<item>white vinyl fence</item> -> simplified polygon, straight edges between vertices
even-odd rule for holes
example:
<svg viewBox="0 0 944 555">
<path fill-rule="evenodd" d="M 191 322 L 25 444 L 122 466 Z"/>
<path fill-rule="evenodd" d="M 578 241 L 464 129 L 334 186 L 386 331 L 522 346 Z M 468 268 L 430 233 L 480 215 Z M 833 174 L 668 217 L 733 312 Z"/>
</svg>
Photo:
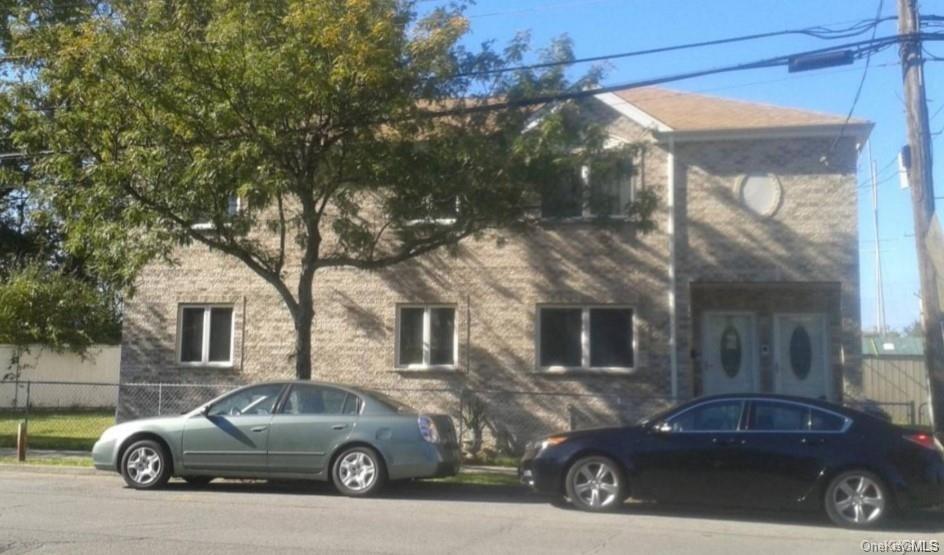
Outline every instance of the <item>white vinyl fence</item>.
<svg viewBox="0 0 944 555">
<path fill-rule="evenodd" d="M 8 381 L 70 382 L 75 383 L 115 383 L 119 382 L 120 360 L 120 347 L 108 345 L 93 346 L 84 357 L 69 352 L 57 353 L 41 346 L 33 346 L 20 354 L 18 368 L 14 361 L 16 350 L 12 345 L 0 345 L 0 377 Z M 38 408 L 115 408 L 117 400 L 116 391 L 112 388 L 77 389 L 60 391 L 47 388 L 32 392 L 30 399 L 31 405 Z M 14 406 L 14 387 L 2 387 L 0 391 L 0 407 Z"/>
</svg>

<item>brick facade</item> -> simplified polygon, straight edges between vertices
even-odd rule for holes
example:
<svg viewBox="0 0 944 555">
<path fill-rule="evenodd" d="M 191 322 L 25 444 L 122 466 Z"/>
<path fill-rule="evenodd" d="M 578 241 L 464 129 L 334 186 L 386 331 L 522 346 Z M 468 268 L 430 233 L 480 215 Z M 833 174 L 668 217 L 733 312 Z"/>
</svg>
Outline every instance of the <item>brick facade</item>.
<svg viewBox="0 0 944 555">
<path fill-rule="evenodd" d="M 382 389 L 421 408 L 457 414 L 462 390 L 493 391 L 479 395 L 498 433 L 512 445 L 571 423 L 616 421 L 634 418 L 665 404 L 671 394 L 669 289 L 668 166 L 670 147 L 625 117 L 605 111 L 613 135 L 630 141 L 647 140 L 637 187 L 648 187 L 660 197 L 656 231 L 641 236 L 627 222 L 602 225 L 586 222 L 550 223 L 528 233 L 499 231 L 462 242 L 454 252 L 439 252 L 380 271 L 326 270 L 316 274 L 313 343 L 313 377 Z M 827 166 L 820 160 L 832 141 L 816 138 L 684 142 L 675 145 L 676 294 L 679 395 L 683 399 L 697 393 L 697 359 L 691 358 L 700 308 L 699 284 L 711 282 L 765 284 L 827 283 L 837 298 L 819 306 L 835 324 L 835 377 L 853 375 L 858 367 L 858 271 L 856 223 L 855 145 L 852 139 L 839 140 Z M 292 376 L 293 323 L 274 290 L 240 263 L 196 245 L 178 250 L 174 266 L 153 262 L 139 276 L 136 295 L 126 304 L 121 369 L 123 381 L 206 383 L 240 383 Z M 537 307 L 544 303 L 620 304 L 633 306 L 636 347 L 635 368 L 629 373 L 570 373 L 550 375 L 536 370 L 535 325 Z M 396 307 L 403 303 L 441 303 L 455 305 L 459 353 L 456 371 L 406 371 L 395 368 Z M 234 359 L 232 368 L 192 368 L 176 364 L 178 313 L 180 303 L 224 303 L 234 305 Z M 744 174 L 760 171 L 778 175 L 784 191 L 779 210 L 770 218 L 754 217 L 737 202 L 737 185 Z M 149 408 L 122 401 L 121 418 L 147 413 Z"/>
</svg>

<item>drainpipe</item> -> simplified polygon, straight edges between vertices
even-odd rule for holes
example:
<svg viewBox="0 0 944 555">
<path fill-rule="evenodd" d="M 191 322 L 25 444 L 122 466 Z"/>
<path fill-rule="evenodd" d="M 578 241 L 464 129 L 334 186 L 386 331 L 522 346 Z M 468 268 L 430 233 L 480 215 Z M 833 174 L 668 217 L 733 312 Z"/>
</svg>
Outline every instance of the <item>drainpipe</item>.
<svg viewBox="0 0 944 555">
<path fill-rule="evenodd" d="M 670 361 L 671 393 L 674 402 L 678 399 L 678 370 L 677 337 L 676 290 L 676 265 L 675 188 L 676 184 L 675 171 L 675 145 L 674 138 L 670 136 L 668 140 L 667 169 L 667 196 L 668 214 L 667 229 L 669 253 L 669 262 L 668 269 L 669 285 L 668 298 L 670 333 L 669 337 Z"/>
</svg>

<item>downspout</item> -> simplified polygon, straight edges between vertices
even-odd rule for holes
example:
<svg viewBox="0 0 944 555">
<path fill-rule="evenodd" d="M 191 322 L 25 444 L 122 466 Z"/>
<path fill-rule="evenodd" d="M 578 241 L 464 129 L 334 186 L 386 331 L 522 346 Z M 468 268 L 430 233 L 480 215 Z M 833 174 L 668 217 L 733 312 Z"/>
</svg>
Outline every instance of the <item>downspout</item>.
<svg viewBox="0 0 944 555">
<path fill-rule="evenodd" d="M 669 279 L 668 301 L 670 332 L 669 339 L 671 390 L 671 395 L 674 402 L 678 400 L 679 387 L 678 378 L 677 329 L 676 298 L 676 285 L 677 281 L 676 268 L 675 189 L 676 185 L 675 168 L 675 143 L 674 138 L 670 136 L 668 140 L 667 169 L 667 196 L 668 214 L 667 229 L 669 253 L 668 275 Z"/>
</svg>

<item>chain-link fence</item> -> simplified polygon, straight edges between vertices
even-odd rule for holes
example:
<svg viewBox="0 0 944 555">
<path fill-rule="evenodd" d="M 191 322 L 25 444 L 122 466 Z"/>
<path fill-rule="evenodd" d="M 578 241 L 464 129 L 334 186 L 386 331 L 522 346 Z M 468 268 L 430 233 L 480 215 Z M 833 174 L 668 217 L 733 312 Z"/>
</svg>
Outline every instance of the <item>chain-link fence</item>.
<svg viewBox="0 0 944 555">
<path fill-rule="evenodd" d="M 444 387 L 419 389 L 378 389 L 425 412 L 446 414 L 452 417 L 465 455 L 484 461 L 502 456 L 516 456 L 527 442 L 560 431 L 629 424 L 674 405 L 669 397 L 560 392 L 455 389 Z M 89 450 L 103 431 L 117 420 L 184 413 L 234 388 L 238 384 L 96 383 L 9 381 L 0 383 L 0 448 L 15 447 L 18 422 L 27 421 L 30 449 Z M 907 402 L 849 401 L 849 406 L 880 415 L 898 424 L 920 425 L 926 411 Z"/>
</svg>

